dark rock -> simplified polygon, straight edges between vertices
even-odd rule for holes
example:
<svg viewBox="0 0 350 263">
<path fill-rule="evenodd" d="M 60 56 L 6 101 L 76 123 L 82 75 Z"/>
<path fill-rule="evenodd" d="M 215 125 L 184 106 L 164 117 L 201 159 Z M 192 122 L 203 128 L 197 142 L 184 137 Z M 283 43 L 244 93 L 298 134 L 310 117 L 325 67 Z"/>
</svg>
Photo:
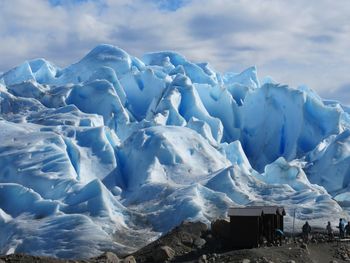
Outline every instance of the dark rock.
<svg viewBox="0 0 350 263">
<path fill-rule="evenodd" d="M 208 262 L 207 257 L 205 254 L 199 257 L 201 258 L 198 259 L 198 263 L 207 263 Z"/>
<path fill-rule="evenodd" d="M 156 262 L 162 262 L 173 259 L 175 255 L 175 251 L 171 248 L 168 246 L 164 246 L 160 247 L 154 251 L 152 256 L 155 263 Z"/>
<path fill-rule="evenodd" d="M 194 245 L 198 248 L 202 248 L 206 243 L 206 241 L 204 239 L 200 238 L 196 238 L 194 242 Z"/>
<path fill-rule="evenodd" d="M 206 235 L 205 238 L 206 240 L 211 239 L 214 237 L 210 234 Z"/>
<path fill-rule="evenodd" d="M 299 246 L 304 249 L 308 249 L 308 247 L 306 243 L 303 243 Z"/>
<path fill-rule="evenodd" d="M 212 256 L 213 258 L 217 258 L 219 256 L 215 253 L 213 253 Z"/>
<path fill-rule="evenodd" d="M 230 233 L 230 222 L 226 220 L 222 219 L 219 219 L 212 222 L 211 227 L 211 231 L 213 236 L 220 239 L 229 239 L 231 238 Z"/>
<path fill-rule="evenodd" d="M 176 256 L 179 257 L 189 253 L 195 253 L 195 250 L 199 248 L 194 245 L 194 242 L 196 239 L 205 237 L 208 233 L 208 227 L 205 223 L 199 222 L 191 222 L 185 221 L 173 229 L 169 232 L 162 236 L 157 240 L 151 243 L 137 251 L 133 254 L 138 261 L 139 262 L 152 262 L 153 258 L 154 251 L 158 250 L 162 246 L 167 246 L 171 248 L 175 251 Z"/>
<path fill-rule="evenodd" d="M 177 228 L 179 228 L 184 232 L 191 233 L 191 235 L 197 236 L 201 236 L 204 232 L 208 231 L 208 227 L 205 223 L 201 222 L 191 222 L 185 221 Z"/>
<path fill-rule="evenodd" d="M 136 263 L 136 259 L 132 256 L 127 256 L 129 257 L 124 258 L 122 262 L 125 263 Z"/>
<path fill-rule="evenodd" d="M 266 258 L 267 257 L 262 257 L 260 262 L 263 263 L 270 263 L 271 261 Z"/>
<path fill-rule="evenodd" d="M 111 252 L 106 252 L 101 255 L 97 257 L 92 259 L 92 262 L 105 263 L 119 263 L 120 261 L 118 257 L 118 256 Z"/>
<path fill-rule="evenodd" d="M 345 261 L 350 261 L 350 259 L 348 255 L 346 254 L 341 254 L 341 258 Z"/>
<path fill-rule="evenodd" d="M 183 244 L 188 246 L 192 246 L 193 242 L 193 238 L 192 237 L 189 233 L 185 232 L 180 232 L 179 235 L 180 240 Z"/>
</svg>

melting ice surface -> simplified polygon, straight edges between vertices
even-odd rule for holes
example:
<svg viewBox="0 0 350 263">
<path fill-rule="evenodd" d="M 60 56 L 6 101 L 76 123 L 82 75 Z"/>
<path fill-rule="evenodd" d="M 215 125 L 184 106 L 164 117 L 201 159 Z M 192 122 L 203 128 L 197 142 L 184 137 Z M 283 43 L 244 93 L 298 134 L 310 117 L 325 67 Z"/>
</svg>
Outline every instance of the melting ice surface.
<svg viewBox="0 0 350 263">
<path fill-rule="evenodd" d="M 349 108 L 333 101 L 324 101 L 311 90 L 306 88 L 295 89 L 277 84 L 267 78 L 259 83 L 256 68 L 249 68 L 241 73 L 218 73 L 207 63 L 194 63 L 174 52 L 149 53 L 139 59 L 114 46 L 100 45 L 78 62 L 62 70 L 44 59 L 28 61 L 0 76 L 0 254 L 19 252 L 67 258 L 83 258 L 95 256 L 106 250 L 125 253 L 135 250 L 185 220 L 200 220 L 209 223 L 213 218 L 226 216 L 227 207 L 259 204 L 282 205 L 287 209 L 286 227 L 291 228 L 291 219 L 295 210 L 297 225 L 305 220 L 322 227 L 326 221 L 336 222 L 350 206 L 350 123 Z"/>
</svg>

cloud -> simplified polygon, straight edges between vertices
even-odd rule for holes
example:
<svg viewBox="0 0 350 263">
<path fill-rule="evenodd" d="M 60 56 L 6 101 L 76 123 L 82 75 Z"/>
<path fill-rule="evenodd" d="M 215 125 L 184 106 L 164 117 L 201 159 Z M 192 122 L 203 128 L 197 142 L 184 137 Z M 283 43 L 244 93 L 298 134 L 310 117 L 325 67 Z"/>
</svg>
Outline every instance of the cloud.
<svg viewBox="0 0 350 263">
<path fill-rule="evenodd" d="M 350 81 L 349 83 L 345 83 L 339 86 L 340 87 L 332 90 L 326 91 L 325 90 L 323 96 L 326 97 L 331 98 L 335 100 L 340 101 L 350 102 Z M 347 105 L 350 106 L 349 102 Z"/>
<path fill-rule="evenodd" d="M 350 58 L 348 54 L 350 39 L 350 27 L 348 21 L 350 10 L 350 2 L 346 0 L 333 1 L 329 0 L 310 1 L 306 0 L 287 1 L 271 0 L 154 0 L 150 1 L 134 0 L 38 0 L 34 1 L 18 0 L 0 0 L 0 71 L 4 71 L 28 59 L 39 57 L 44 57 L 62 67 L 75 62 L 96 45 L 100 43 L 109 43 L 119 46 L 134 56 L 141 56 L 145 51 L 172 50 L 182 53 L 188 58 L 195 61 L 208 61 L 219 71 L 233 70 L 240 71 L 251 65 L 257 65 L 260 76 L 270 75 L 279 81 L 294 86 L 306 84 L 317 91 L 323 96 L 335 96 L 337 90 L 345 83 L 349 83 Z M 343 96 L 343 102 L 350 104 L 350 98 Z"/>
<path fill-rule="evenodd" d="M 310 36 L 309 39 L 311 41 L 317 43 L 315 44 L 320 44 L 324 43 L 326 44 L 330 43 L 335 40 L 334 39 L 333 37 L 329 35 L 322 34 L 320 35 Z"/>
</svg>

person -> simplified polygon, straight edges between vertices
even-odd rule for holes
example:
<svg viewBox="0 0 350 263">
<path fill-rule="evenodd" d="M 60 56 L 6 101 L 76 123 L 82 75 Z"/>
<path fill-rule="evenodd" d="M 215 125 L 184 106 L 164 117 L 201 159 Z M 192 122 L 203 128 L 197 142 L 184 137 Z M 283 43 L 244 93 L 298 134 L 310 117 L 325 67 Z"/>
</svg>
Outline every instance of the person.
<svg viewBox="0 0 350 263">
<path fill-rule="evenodd" d="M 342 218 L 340 218 L 339 221 L 339 225 L 336 227 L 339 228 L 339 236 L 342 240 L 344 238 L 345 230 L 344 222 Z"/>
<path fill-rule="evenodd" d="M 309 221 L 306 221 L 302 228 L 303 241 L 306 243 L 310 242 L 309 241 L 309 239 L 311 231 L 311 227 L 308 222 Z"/>
<path fill-rule="evenodd" d="M 280 229 L 276 229 L 276 245 L 277 245 L 281 246 L 282 244 L 282 239 L 285 239 L 285 235 L 283 231 Z"/>
<path fill-rule="evenodd" d="M 330 222 L 329 220 L 326 228 L 328 236 L 328 241 L 333 241 L 334 237 L 334 235 L 332 227 Z"/>
<path fill-rule="evenodd" d="M 350 236 L 350 224 L 349 226 L 350 222 L 348 221 L 347 225 L 345 227 L 345 233 L 346 237 Z"/>
</svg>

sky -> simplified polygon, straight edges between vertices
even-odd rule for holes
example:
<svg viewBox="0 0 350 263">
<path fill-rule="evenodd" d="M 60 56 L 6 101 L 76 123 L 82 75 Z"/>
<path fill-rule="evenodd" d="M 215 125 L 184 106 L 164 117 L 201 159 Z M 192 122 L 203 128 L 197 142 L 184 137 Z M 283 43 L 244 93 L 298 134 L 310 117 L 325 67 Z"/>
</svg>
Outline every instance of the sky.
<svg viewBox="0 0 350 263">
<path fill-rule="evenodd" d="M 132 55 L 139 57 L 146 52 L 166 50 L 172 50 L 181 53 L 194 62 L 209 62 L 213 68 L 220 72 L 232 71 L 239 72 L 250 66 L 257 65 L 259 78 L 270 76 L 277 82 L 295 87 L 305 85 L 313 89 L 324 98 L 338 100 L 350 106 L 350 0 L 344 0 L 159 0 L 0 0 L 0 71 L 4 72 L 28 59 L 43 57 L 60 67 L 64 67 L 79 60 L 96 45 L 106 43 L 120 47 Z"/>
</svg>

